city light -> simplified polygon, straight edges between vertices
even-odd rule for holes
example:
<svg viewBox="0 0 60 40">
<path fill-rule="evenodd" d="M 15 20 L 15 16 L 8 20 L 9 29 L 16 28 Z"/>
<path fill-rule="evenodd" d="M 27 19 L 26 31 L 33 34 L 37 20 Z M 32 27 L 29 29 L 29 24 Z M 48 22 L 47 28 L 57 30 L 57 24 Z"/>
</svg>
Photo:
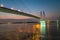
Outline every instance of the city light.
<svg viewBox="0 0 60 40">
<path fill-rule="evenodd" d="M 40 29 L 38 28 L 40 28 L 40 24 L 36 24 L 36 28 Z"/>
<path fill-rule="evenodd" d="M 44 21 L 40 21 L 41 25 L 41 27 L 46 27 L 46 22 Z"/>
<path fill-rule="evenodd" d="M 40 26 L 41 24 L 40 30 L 41 34 L 46 34 L 46 21 L 40 21 Z"/>
<path fill-rule="evenodd" d="M 39 40 L 39 35 L 40 37 L 39 33 L 40 35 L 40 24 L 37 24 L 33 25 L 33 33 L 37 33 L 35 35 L 34 34 L 32 39 L 35 40 Z"/>
<path fill-rule="evenodd" d="M 12 24 L 12 22 L 8 22 L 8 24 Z"/>
<path fill-rule="evenodd" d="M 23 32 L 22 28 L 21 30 L 20 28 L 19 32 Z"/>
<path fill-rule="evenodd" d="M 59 28 L 59 23 L 58 25 L 59 20 L 57 20 L 57 31 Z"/>
</svg>

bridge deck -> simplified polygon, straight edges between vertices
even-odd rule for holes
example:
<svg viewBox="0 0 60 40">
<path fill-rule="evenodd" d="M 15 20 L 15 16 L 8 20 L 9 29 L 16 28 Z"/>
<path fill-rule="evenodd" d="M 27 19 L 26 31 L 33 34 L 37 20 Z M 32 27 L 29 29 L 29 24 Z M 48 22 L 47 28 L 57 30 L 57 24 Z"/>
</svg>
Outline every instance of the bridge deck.
<svg viewBox="0 0 60 40">
<path fill-rule="evenodd" d="M 0 12 L 5 12 L 15 14 L 27 16 L 39 19 L 41 18 L 34 15 L 22 12 L 15 10 L 10 9 L 5 7 L 0 7 Z"/>
</svg>

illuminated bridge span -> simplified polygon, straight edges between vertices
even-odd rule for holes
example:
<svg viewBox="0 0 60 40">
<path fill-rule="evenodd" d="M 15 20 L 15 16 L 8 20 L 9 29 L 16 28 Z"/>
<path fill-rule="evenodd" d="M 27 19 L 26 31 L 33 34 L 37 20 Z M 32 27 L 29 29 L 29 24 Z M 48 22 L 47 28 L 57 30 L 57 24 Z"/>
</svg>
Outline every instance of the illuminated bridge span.
<svg viewBox="0 0 60 40">
<path fill-rule="evenodd" d="M 22 12 L 18 11 L 20 10 L 14 10 L 13 8 L 9 9 L 11 8 L 1 7 L 0 8 L 0 12 L 4 12 L 9 13 L 21 15 L 32 17 L 38 19 L 39 19 L 41 18 L 34 15 Z"/>
</svg>

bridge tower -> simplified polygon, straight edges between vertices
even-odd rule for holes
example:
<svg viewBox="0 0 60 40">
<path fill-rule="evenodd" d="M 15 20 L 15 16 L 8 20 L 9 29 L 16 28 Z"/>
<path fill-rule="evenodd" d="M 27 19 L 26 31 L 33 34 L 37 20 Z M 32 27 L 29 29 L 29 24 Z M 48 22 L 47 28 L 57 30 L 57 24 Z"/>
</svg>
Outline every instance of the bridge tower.
<svg viewBox="0 0 60 40">
<path fill-rule="evenodd" d="M 46 22 L 45 13 L 46 12 L 42 11 L 40 13 L 41 20 L 40 18 L 40 34 L 41 40 L 46 39 Z"/>
<path fill-rule="evenodd" d="M 40 17 L 41 19 L 45 19 L 46 15 L 45 17 L 45 12 L 43 11 L 40 12 Z"/>
</svg>

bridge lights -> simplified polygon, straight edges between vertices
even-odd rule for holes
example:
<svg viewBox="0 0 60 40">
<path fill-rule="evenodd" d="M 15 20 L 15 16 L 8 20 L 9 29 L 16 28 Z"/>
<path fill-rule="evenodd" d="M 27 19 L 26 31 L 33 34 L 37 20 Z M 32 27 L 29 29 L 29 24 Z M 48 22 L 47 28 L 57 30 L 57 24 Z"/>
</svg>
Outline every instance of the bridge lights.
<svg viewBox="0 0 60 40">
<path fill-rule="evenodd" d="M 41 20 L 40 22 L 41 26 L 40 31 L 41 29 L 41 34 L 46 34 L 46 21 L 45 20 Z"/>
<path fill-rule="evenodd" d="M 4 7 L 4 5 L 2 4 L 0 4 L 0 7 Z"/>
<path fill-rule="evenodd" d="M 13 8 L 9 8 L 13 10 L 15 9 Z"/>
<path fill-rule="evenodd" d="M 17 10 L 20 11 L 22 10 Z"/>
</svg>

